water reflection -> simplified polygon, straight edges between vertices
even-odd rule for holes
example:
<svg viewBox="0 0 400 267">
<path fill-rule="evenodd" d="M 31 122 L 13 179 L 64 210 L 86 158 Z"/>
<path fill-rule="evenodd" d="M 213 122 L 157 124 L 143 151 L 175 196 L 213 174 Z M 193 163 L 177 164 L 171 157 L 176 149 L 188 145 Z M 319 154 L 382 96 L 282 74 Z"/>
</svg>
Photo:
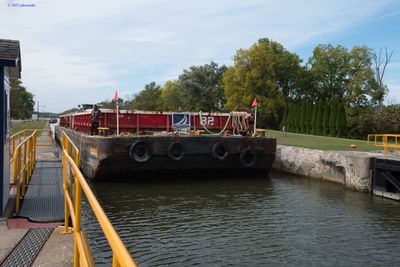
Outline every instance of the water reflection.
<svg viewBox="0 0 400 267">
<path fill-rule="evenodd" d="M 272 173 L 270 180 L 266 178 L 231 179 L 227 178 L 195 180 L 161 181 L 133 183 L 95 183 L 93 187 L 101 203 L 118 232 L 140 266 L 152 266 L 167 265 L 190 266 L 199 264 L 216 266 L 229 265 L 261 266 L 268 265 L 307 265 L 330 266 L 337 264 L 342 266 L 367 265 L 392 266 L 400 265 L 396 249 L 400 244 L 400 227 L 398 223 L 400 216 L 399 203 L 374 197 L 367 194 L 346 190 L 340 185 L 276 173 Z M 84 228 L 88 232 L 97 264 L 109 266 L 111 258 L 108 245 L 98 231 L 98 226 L 90 213 L 84 213 Z"/>
</svg>

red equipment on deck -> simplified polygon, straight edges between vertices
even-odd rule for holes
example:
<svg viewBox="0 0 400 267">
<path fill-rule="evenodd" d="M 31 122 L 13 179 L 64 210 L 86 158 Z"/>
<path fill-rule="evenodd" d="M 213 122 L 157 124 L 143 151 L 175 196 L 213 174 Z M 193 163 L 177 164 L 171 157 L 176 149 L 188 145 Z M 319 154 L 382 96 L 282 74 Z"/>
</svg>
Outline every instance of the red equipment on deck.
<svg viewBox="0 0 400 267">
<path fill-rule="evenodd" d="M 183 116 L 187 116 L 184 122 L 192 131 L 199 130 L 209 131 L 213 133 L 219 133 L 249 135 L 254 123 L 250 113 L 242 112 L 220 113 L 206 113 L 184 112 L 180 113 L 168 112 L 151 112 L 141 111 L 119 110 L 119 129 L 120 133 L 137 133 L 144 134 L 150 132 L 158 132 L 163 131 L 172 132 L 176 130 L 177 124 L 175 120 L 177 115 Z M 91 111 L 85 111 L 76 113 L 64 115 L 60 117 L 60 126 L 71 128 L 84 133 L 90 134 L 91 130 Z M 101 109 L 101 113 L 99 117 L 99 127 L 104 127 L 109 128 L 112 133 L 116 133 L 117 122 L 116 111 L 112 109 Z"/>
</svg>

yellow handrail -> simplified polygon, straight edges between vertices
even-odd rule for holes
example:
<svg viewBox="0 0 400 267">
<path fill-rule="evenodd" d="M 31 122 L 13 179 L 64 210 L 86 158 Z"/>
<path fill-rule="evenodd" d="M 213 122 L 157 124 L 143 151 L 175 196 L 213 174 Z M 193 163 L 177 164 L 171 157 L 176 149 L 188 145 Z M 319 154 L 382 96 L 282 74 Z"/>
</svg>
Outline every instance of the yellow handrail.
<svg viewBox="0 0 400 267">
<path fill-rule="evenodd" d="M 13 184 L 16 184 L 16 212 L 18 213 L 20 209 L 20 201 L 24 196 L 26 191 L 26 187 L 29 183 L 30 178 L 33 172 L 36 160 L 36 145 L 37 133 L 35 130 L 30 136 L 26 137 L 23 141 L 19 143 L 17 147 L 13 148 L 13 157 L 12 161 L 13 165 Z"/>
<path fill-rule="evenodd" d="M 11 152 L 13 156 L 14 154 L 14 152 L 17 146 L 24 140 L 25 140 L 26 136 L 26 131 L 24 130 L 22 130 L 10 136 Z M 12 164 L 13 160 L 13 158 L 12 156 L 10 163 Z"/>
<path fill-rule="evenodd" d="M 36 146 L 53 146 L 53 140 L 52 135 L 53 133 L 51 129 L 24 129 L 10 136 L 11 151 L 12 155 L 13 155 L 16 148 L 21 142 L 25 140 L 26 137 L 35 131 L 40 132 L 48 132 L 48 134 L 50 137 L 50 143 L 37 143 Z M 13 157 L 10 162 L 12 165 L 13 159 Z"/>
<path fill-rule="evenodd" d="M 93 259 L 91 255 L 88 243 L 84 233 L 81 228 L 81 210 L 82 190 L 85 195 L 107 239 L 112 250 L 113 257 L 112 266 L 137 266 L 104 212 L 79 169 L 79 149 L 73 143 L 69 137 L 63 131 L 62 136 L 62 155 L 63 177 L 63 183 L 65 199 L 64 201 L 65 207 L 65 216 L 64 233 L 67 233 L 69 229 L 69 214 L 71 217 L 74 239 L 74 266 L 93 266 Z"/>
<path fill-rule="evenodd" d="M 48 143 L 39 143 L 39 141 L 36 145 L 37 147 L 42 146 L 50 146 L 52 147 L 54 143 L 53 138 L 53 133 L 51 129 L 49 128 L 44 128 L 42 129 L 26 129 L 24 130 L 28 132 L 32 131 L 43 132 L 47 132 L 50 138 L 49 137 L 50 142 Z"/>
<path fill-rule="evenodd" d="M 368 145 L 371 145 L 379 147 L 383 147 L 384 157 L 391 155 L 393 156 L 393 153 L 389 153 L 388 149 L 394 149 L 394 155 L 397 159 L 398 155 L 398 151 L 400 147 L 400 135 L 398 134 L 369 134 L 368 137 Z"/>
</svg>

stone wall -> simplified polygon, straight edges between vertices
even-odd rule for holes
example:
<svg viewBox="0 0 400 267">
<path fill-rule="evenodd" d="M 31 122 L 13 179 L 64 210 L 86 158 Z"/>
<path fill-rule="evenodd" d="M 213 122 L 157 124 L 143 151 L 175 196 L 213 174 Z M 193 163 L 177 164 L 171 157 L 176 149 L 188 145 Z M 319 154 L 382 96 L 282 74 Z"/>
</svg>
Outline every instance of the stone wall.
<svg viewBox="0 0 400 267">
<path fill-rule="evenodd" d="M 360 191 L 370 191 L 370 171 L 373 167 L 373 158 L 381 154 L 353 151 L 325 151 L 296 147 L 277 145 L 276 157 L 273 168 L 282 171 L 307 177 L 320 178 L 342 184 L 349 188 Z"/>
</svg>

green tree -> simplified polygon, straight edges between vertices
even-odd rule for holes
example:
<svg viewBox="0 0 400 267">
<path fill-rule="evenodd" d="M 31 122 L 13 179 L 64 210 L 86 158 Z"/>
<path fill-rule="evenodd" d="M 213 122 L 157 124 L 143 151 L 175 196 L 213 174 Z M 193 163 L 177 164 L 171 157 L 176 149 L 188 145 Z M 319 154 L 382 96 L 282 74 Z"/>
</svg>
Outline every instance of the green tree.
<svg viewBox="0 0 400 267">
<path fill-rule="evenodd" d="M 288 131 L 293 132 L 295 132 L 294 114 L 295 113 L 294 106 L 291 104 L 289 108 L 288 121 Z"/>
<path fill-rule="evenodd" d="M 336 124 L 337 112 L 338 102 L 337 98 L 335 98 L 331 101 L 330 108 L 329 125 L 329 132 L 330 136 L 334 137 L 337 133 Z"/>
<path fill-rule="evenodd" d="M 116 107 L 116 105 L 114 101 L 112 100 L 104 100 L 101 102 L 97 103 L 97 105 L 101 108 L 111 109 L 115 109 Z M 121 109 L 125 109 L 130 107 L 128 106 L 127 106 L 123 98 L 118 98 L 119 107 Z"/>
<path fill-rule="evenodd" d="M 323 130 L 323 134 L 324 136 L 328 136 L 329 134 L 329 130 L 330 130 L 329 126 L 330 110 L 331 103 L 329 102 L 325 102 L 324 109 L 323 120 L 322 124 Z"/>
<path fill-rule="evenodd" d="M 288 127 L 288 119 L 289 111 L 288 113 L 289 106 L 286 106 L 283 116 L 280 126 L 281 129 L 284 126 Z"/>
<path fill-rule="evenodd" d="M 182 87 L 180 83 L 177 81 L 167 81 L 161 91 L 161 110 L 166 111 L 180 111 L 184 106 Z"/>
<path fill-rule="evenodd" d="M 390 63 L 393 54 L 392 50 L 389 54 L 386 47 L 385 48 L 385 57 L 383 60 L 382 54 L 382 50 L 381 48 L 378 54 L 375 50 L 372 53 L 372 59 L 374 67 L 375 80 L 376 82 L 374 87 L 373 98 L 374 100 L 378 101 L 380 111 L 384 110 L 383 109 L 383 101 L 385 96 L 388 92 L 388 88 L 387 87 L 383 82 L 383 80 L 387 65 Z"/>
<path fill-rule="evenodd" d="M 147 111 L 160 110 L 160 105 L 161 87 L 154 82 L 149 83 L 151 84 L 146 84 L 144 90 L 141 91 L 137 94 L 135 96 L 132 102 L 132 108 L 134 109 L 143 110 Z"/>
<path fill-rule="evenodd" d="M 338 108 L 336 122 L 337 136 L 340 137 L 345 137 L 347 128 L 347 123 L 345 110 L 344 103 L 339 103 L 338 106 Z"/>
<path fill-rule="evenodd" d="M 287 106 L 287 116 L 285 122 L 287 124 L 283 124 L 281 125 L 286 127 L 286 131 L 291 131 L 291 106 L 290 102 Z"/>
<path fill-rule="evenodd" d="M 307 110 L 306 103 L 307 102 L 303 101 L 301 103 L 300 121 L 300 132 L 302 133 L 306 133 L 306 126 L 307 114 Z"/>
<path fill-rule="evenodd" d="M 374 117 L 373 121 L 374 125 L 371 129 L 363 125 L 367 130 L 365 133 L 364 137 L 365 139 L 366 134 L 375 133 L 373 132 L 392 134 L 398 134 L 400 131 L 400 124 L 398 123 L 400 120 L 400 105 L 394 105 L 386 107 L 385 107 L 383 111 L 378 113 L 374 113 Z M 374 132 L 374 128 L 376 129 Z"/>
<path fill-rule="evenodd" d="M 34 103 L 33 97 L 34 97 L 32 93 L 28 92 L 24 86 L 23 87 L 20 79 L 11 79 L 10 87 L 10 114 L 11 118 L 16 119 L 31 119 L 33 111 L 35 102 Z"/>
<path fill-rule="evenodd" d="M 323 130 L 322 128 L 324 116 L 324 107 L 321 100 L 319 100 L 318 103 L 317 107 L 316 126 L 316 134 L 319 135 L 323 135 Z"/>
<path fill-rule="evenodd" d="M 328 100 L 337 97 L 339 101 L 343 101 L 352 105 L 364 105 L 373 104 L 376 93 L 376 83 L 372 66 L 372 54 L 370 49 L 364 46 L 360 47 L 354 47 L 349 51 L 344 47 L 339 45 L 335 47 L 329 44 L 327 45 L 319 45 L 313 51 L 313 56 L 309 59 L 308 64 L 312 77 L 317 99 Z"/>
<path fill-rule="evenodd" d="M 307 134 L 311 134 L 312 122 L 312 102 L 310 100 L 306 100 L 306 132 Z"/>
<path fill-rule="evenodd" d="M 264 122 L 268 121 L 269 125 L 278 126 L 286 103 L 287 98 L 295 89 L 298 84 L 296 79 L 300 77 L 300 58 L 296 55 L 289 52 L 279 43 L 263 38 L 253 45 L 248 49 L 241 49 L 237 51 L 234 57 L 234 66 L 230 67 L 225 73 L 223 77 L 223 82 L 226 100 L 226 107 L 231 110 L 239 109 L 250 105 L 252 99 L 257 98 L 260 122 Z"/>
<path fill-rule="evenodd" d="M 317 127 L 318 113 L 317 115 L 318 109 L 317 111 L 318 107 L 318 104 L 316 103 L 312 103 L 312 119 L 311 134 L 316 135 L 317 135 Z"/>
<path fill-rule="evenodd" d="M 206 64 L 202 66 L 193 66 L 186 70 L 186 68 L 179 77 L 179 82 L 181 90 L 183 106 L 187 110 L 194 111 L 198 111 L 202 110 L 207 111 L 219 111 L 224 109 L 225 100 L 224 99 L 224 93 L 222 85 L 222 76 L 228 67 L 224 66 L 218 67 L 218 64 L 211 62 L 210 64 Z"/>
<path fill-rule="evenodd" d="M 296 105 L 296 110 L 294 114 L 295 116 L 294 120 L 295 120 L 296 127 L 296 131 L 297 133 L 301 133 L 301 117 L 300 119 L 301 113 L 301 107 L 300 105 Z"/>
<path fill-rule="evenodd" d="M 67 110 L 66 110 L 60 113 L 60 115 L 63 115 L 77 112 L 78 111 L 80 110 L 77 108 L 72 108 Z"/>
<path fill-rule="evenodd" d="M 291 120 L 292 127 L 291 131 L 294 132 L 298 132 L 298 126 L 299 120 L 300 122 L 298 115 L 299 117 L 297 105 L 294 104 L 292 107 Z"/>
<path fill-rule="evenodd" d="M 295 120 L 296 120 L 295 116 L 296 110 L 294 105 L 292 104 L 290 105 L 289 114 L 289 120 L 288 118 L 289 122 L 289 129 L 287 129 L 291 132 L 296 132 L 296 127 Z"/>
<path fill-rule="evenodd" d="M 346 111 L 345 105 L 346 104 L 342 103 L 342 109 L 341 116 L 342 114 L 341 125 L 341 129 L 343 137 L 347 137 L 348 127 Z"/>
</svg>

